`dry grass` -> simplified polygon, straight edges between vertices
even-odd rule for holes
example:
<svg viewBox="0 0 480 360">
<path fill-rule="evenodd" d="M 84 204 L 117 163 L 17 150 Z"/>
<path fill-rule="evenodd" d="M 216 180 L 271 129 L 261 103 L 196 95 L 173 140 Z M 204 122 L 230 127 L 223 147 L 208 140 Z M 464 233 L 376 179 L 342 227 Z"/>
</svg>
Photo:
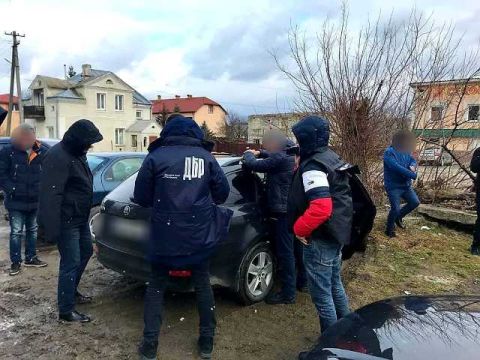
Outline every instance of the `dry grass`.
<svg viewBox="0 0 480 360">
<path fill-rule="evenodd" d="M 367 251 L 363 256 L 352 261 L 350 265 L 346 263 L 345 275 L 347 290 L 354 308 L 387 297 L 403 295 L 407 293 L 416 294 L 430 294 L 453 293 L 467 294 L 480 293 L 480 257 L 470 255 L 468 250 L 471 243 L 471 235 L 465 232 L 457 231 L 420 218 L 411 218 L 406 221 L 407 229 L 397 231 L 397 238 L 389 239 L 383 234 L 386 215 L 382 214 L 377 218 L 370 245 Z M 423 225 L 429 228 L 421 230 Z"/>
</svg>

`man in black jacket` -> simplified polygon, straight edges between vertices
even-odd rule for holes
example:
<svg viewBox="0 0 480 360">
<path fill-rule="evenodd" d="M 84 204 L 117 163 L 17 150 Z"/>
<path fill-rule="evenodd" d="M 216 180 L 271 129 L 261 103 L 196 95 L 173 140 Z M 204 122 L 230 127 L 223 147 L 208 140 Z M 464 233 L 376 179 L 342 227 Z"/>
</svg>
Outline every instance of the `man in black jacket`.
<svg viewBox="0 0 480 360">
<path fill-rule="evenodd" d="M 279 292 L 268 297 L 265 303 L 272 304 L 294 304 L 296 295 L 296 287 L 302 290 L 306 287 L 306 277 L 302 259 L 303 255 L 303 245 L 294 241 L 293 235 L 289 229 L 286 216 L 288 195 L 293 175 L 295 163 L 295 158 L 286 154 L 288 140 L 282 133 L 275 131 L 269 131 L 263 138 L 263 151 L 246 150 L 243 161 L 246 167 L 257 172 L 266 173 L 266 179 L 267 201 L 270 215 L 274 221 L 275 233 L 275 247 L 279 268 L 279 276 L 283 287 Z M 298 276 L 296 279 L 295 264 L 295 253 L 299 254 L 297 258 Z"/>
<path fill-rule="evenodd" d="M 37 225 L 36 221 L 38 203 L 40 175 L 42 160 L 47 148 L 36 140 L 34 128 L 30 124 L 23 123 L 13 131 L 10 145 L 5 146 L 0 152 L 0 186 L 5 194 L 5 206 L 9 214 L 9 220 L 11 229 L 10 236 L 10 253 L 11 263 L 10 275 L 15 275 L 20 272 L 22 259 L 21 252 L 21 244 L 24 227 L 26 231 L 25 244 L 25 258 L 24 267 L 43 267 L 48 265 L 44 262 L 40 261 L 36 255 Z"/>
<path fill-rule="evenodd" d="M 477 220 L 476 221 L 473 236 L 473 241 L 471 247 L 471 253 L 474 255 L 480 255 L 480 180 L 477 174 L 477 177 L 475 181 L 476 199 Z M 480 148 L 477 148 L 474 152 L 470 165 L 471 171 L 478 174 L 480 171 Z"/>
<path fill-rule="evenodd" d="M 59 318 L 64 321 L 90 322 L 90 317 L 75 311 L 75 303 L 83 303 L 90 302 L 91 298 L 81 295 L 77 288 L 84 270 L 93 252 L 92 243 L 88 220 L 92 204 L 93 188 L 93 177 L 87 162 L 86 153 L 91 146 L 103 139 L 99 131 L 91 121 L 83 119 L 74 123 L 65 133 L 62 141 L 51 148 L 44 159 L 41 180 L 41 189 L 39 207 L 39 224 L 43 226 L 47 240 L 53 242 L 57 242 L 60 255 L 58 290 L 58 300 Z"/>
</svg>

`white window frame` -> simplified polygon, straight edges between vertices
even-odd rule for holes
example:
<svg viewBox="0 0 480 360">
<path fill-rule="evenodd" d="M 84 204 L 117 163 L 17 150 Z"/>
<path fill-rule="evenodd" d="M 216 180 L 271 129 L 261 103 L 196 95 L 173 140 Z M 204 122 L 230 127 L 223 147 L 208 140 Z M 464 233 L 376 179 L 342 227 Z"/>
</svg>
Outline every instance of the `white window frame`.
<svg viewBox="0 0 480 360">
<path fill-rule="evenodd" d="M 445 105 L 441 104 L 432 104 L 430 107 L 430 121 L 433 122 L 432 115 L 432 109 L 435 108 L 439 108 L 443 109 L 441 111 L 440 121 L 442 121 L 444 119 L 445 113 L 446 108 Z"/>
<path fill-rule="evenodd" d="M 125 128 L 115 128 L 114 134 L 114 138 L 115 146 L 125 146 Z M 121 135 L 121 142 L 119 141 L 120 139 L 120 133 Z"/>
<path fill-rule="evenodd" d="M 107 94 L 103 92 L 99 92 L 97 93 L 96 94 L 96 107 L 97 111 L 106 111 Z M 101 107 L 101 99 L 103 95 L 103 107 Z"/>
<path fill-rule="evenodd" d="M 136 134 L 132 134 L 131 137 L 131 145 L 133 148 L 137 148 L 138 146 L 138 135 Z M 135 143 L 134 141 L 135 138 Z"/>
<path fill-rule="evenodd" d="M 136 119 L 143 119 L 143 114 L 142 110 L 136 110 Z M 140 114 L 140 116 L 137 115 Z"/>
<path fill-rule="evenodd" d="M 480 122 L 480 104 L 474 104 L 472 103 L 467 105 L 466 117 L 466 121 L 474 123 L 479 122 Z M 472 107 L 475 106 L 479 107 L 479 111 L 478 118 L 475 120 L 471 120 L 469 119 L 470 107 Z"/>
<path fill-rule="evenodd" d="M 116 94 L 115 97 L 115 111 L 124 111 L 125 100 L 125 96 L 122 94 Z M 121 101 L 118 100 L 121 99 Z"/>
</svg>

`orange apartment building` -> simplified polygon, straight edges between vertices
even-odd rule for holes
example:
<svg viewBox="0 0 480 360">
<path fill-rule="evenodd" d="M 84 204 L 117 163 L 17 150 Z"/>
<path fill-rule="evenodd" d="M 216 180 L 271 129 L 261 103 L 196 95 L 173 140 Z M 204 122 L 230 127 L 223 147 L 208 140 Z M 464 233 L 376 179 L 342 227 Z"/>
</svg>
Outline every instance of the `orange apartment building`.
<svg viewBox="0 0 480 360">
<path fill-rule="evenodd" d="M 14 98 L 14 102 L 13 111 L 11 119 L 11 130 L 12 130 L 20 124 L 20 117 L 18 109 L 18 99 L 15 95 Z M 0 107 L 8 111 L 9 105 L 9 94 L 0 94 Z M 6 132 L 7 128 L 7 118 L 0 127 L 0 136 L 7 136 Z"/>
<path fill-rule="evenodd" d="M 457 152 L 469 152 L 480 146 L 480 78 L 467 79 L 460 79 L 430 83 L 429 82 L 413 83 L 411 85 L 415 92 L 414 116 L 413 120 L 415 135 L 440 143 L 448 139 L 448 147 Z"/>
</svg>

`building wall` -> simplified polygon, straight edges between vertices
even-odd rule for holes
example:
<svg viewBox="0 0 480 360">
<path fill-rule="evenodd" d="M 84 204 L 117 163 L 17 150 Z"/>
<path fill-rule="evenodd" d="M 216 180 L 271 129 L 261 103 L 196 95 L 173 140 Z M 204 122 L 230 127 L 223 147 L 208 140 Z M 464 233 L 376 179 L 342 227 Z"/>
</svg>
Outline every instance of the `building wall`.
<svg viewBox="0 0 480 360">
<path fill-rule="evenodd" d="M 269 130 L 277 130 L 283 132 L 290 140 L 296 140 L 290 129 L 301 119 L 302 115 L 300 114 L 291 113 L 289 114 L 276 114 L 254 115 L 248 116 L 248 142 L 253 143 L 261 143 L 265 132 Z"/>
<path fill-rule="evenodd" d="M 215 134 L 219 135 L 222 130 L 222 126 L 225 122 L 226 114 L 224 110 L 219 106 L 214 105 L 212 114 L 208 112 L 209 107 L 208 105 L 204 105 L 199 109 L 193 115 L 194 120 L 201 126 L 205 122 L 209 129 L 213 131 Z M 185 116 L 189 116 L 188 114 L 184 114 Z"/>
<path fill-rule="evenodd" d="M 20 120 L 19 111 L 14 111 L 12 112 L 11 121 L 11 130 L 15 129 L 20 123 Z M 6 117 L 3 123 L 0 127 L 0 136 L 10 136 L 6 134 L 7 126 L 7 119 Z M 8 104 L 0 104 L 0 107 L 8 111 Z"/>
</svg>

